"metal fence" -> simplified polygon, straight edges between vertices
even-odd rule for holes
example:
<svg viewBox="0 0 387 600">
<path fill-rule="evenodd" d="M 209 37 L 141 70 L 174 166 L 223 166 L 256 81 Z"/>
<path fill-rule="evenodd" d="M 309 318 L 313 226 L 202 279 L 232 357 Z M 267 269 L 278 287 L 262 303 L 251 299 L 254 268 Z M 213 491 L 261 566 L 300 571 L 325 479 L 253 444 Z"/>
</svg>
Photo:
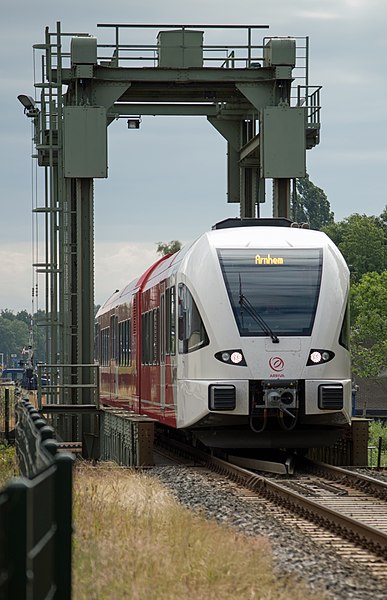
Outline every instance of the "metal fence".
<svg viewBox="0 0 387 600">
<path fill-rule="evenodd" d="M 139 416 L 122 409 L 116 409 L 104 408 L 101 412 L 101 460 L 107 460 L 116 462 L 121 465 L 128 466 L 136 466 L 153 465 L 154 421 L 146 416 Z"/>
<path fill-rule="evenodd" d="M 41 600 L 45 599 L 66 600 L 71 598 L 71 550 L 72 528 L 72 476 L 73 456 L 58 452 L 53 430 L 30 403 L 26 399 L 16 403 L 17 420 L 16 425 L 16 444 L 19 463 L 23 477 L 11 481 L 0 493 L 0 600 L 11 598 L 19 600 Z"/>
<path fill-rule="evenodd" d="M 0 441 L 10 442 L 14 440 L 15 432 L 15 413 L 14 409 L 15 399 L 15 390 L 14 386 L 8 386 L 0 385 Z"/>
<path fill-rule="evenodd" d="M 356 385 L 356 393 L 353 397 L 353 402 L 356 416 L 360 416 L 374 418 L 379 416 L 385 418 L 387 410 L 387 376 L 372 378 L 364 378 L 356 377 L 354 382 Z"/>
</svg>

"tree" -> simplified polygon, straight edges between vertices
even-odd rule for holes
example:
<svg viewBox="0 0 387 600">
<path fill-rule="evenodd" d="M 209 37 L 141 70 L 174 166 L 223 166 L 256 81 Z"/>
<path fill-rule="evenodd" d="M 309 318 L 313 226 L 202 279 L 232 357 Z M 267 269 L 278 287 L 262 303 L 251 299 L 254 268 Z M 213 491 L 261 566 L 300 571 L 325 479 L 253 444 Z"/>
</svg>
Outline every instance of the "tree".
<svg viewBox="0 0 387 600">
<path fill-rule="evenodd" d="M 351 351 L 353 372 L 362 377 L 374 377 L 380 374 L 387 364 L 387 327 L 386 323 L 387 305 L 387 270 L 381 273 L 371 272 L 363 275 L 358 283 L 351 286 Z"/>
<path fill-rule="evenodd" d="M 161 255 L 162 256 L 169 254 L 173 254 L 177 252 L 181 249 L 182 245 L 183 244 L 179 241 L 177 240 L 173 240 L 168 243 L 158 242 L 156 243 L 157 247 L 157 253 Z"/>
<path fill-rule="evenodd" d="M 292 205 L 292 217 L 294 221 L 299 223 L 308 222 L 312 229 L 321 229 L 322 227 L 334 222 L 334 214 L 330 209 L 330 204 L 324 191 L 320 188 L 314 185 L 310 180 L 308 175 L 297 180 L 296 189 L 296 193 L 293 198 Z"/>
<path fill-rule="evenodd" d="M 379 217 L 354 214 L 340 222 L 331 224 L 323 228 L 323 231 L 331 238 L 341 251 L 350 268 L 353 282 L 357 282 L 366 272 L 374 272 L 381 273 L 386 267 L 386 244 L 387 240 L 383 214 Z"/>
<path fill-rule="evenodd" d="M 11 354 L 16 354 L 19 359 L 22 355 L 23 349 L 28 347 L 31 342 L 31 326 L 32 324 L 33 338 L 34 360 L 45 362 L 46 335 L 47 328 L 36 326 L 38 321 L 45 320 L 46 316 L 44 311 L 39 310 L 34 316 L 33 323 L 30 314 L 25 310 L 19 311 L 16 315 L 8 309 L 5 309 L 0 312 L 0 351 L 9 364 L 11 363 Z"/>
<path fill-rule="evenodd" d="M 31 316 L 25 309 L 23 310 L 18 312 L 15 317 L 17 319 L 15 320 L 23 321 L 28 326 L 32 325 L 31 324 Z"/>
</svg>

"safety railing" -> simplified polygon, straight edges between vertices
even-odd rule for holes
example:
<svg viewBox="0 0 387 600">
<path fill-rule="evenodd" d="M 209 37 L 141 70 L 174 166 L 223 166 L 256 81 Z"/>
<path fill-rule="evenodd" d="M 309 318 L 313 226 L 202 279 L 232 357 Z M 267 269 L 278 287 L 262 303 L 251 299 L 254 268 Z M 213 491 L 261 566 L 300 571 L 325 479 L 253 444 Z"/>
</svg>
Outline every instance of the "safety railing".
<svg viewBox="0 0 387 600">
<path fill-rule="evenodd" d="M 40 410 L 45 404 L 70 404 L 74 405 L 89 404 L 99 409 L 99 364 L 40 364 L 37 366 L 38 374 L 38 406 Z"/>
<path fill-rule="evenodd" d="M 163 48 L 160 35 L 166 32 L 171 32 L 176 35 L 175 41 L 168 40 L 167 52 L 178 52 L 184 47 L 187 52 L 194 52 L 199 49 L 203 62 L 203 66 L 210 67 L 226 67 L 245 68 L 255 62 L 263 60 L 263 47 L 262 40 L 256 40 L 258 31 L 269 28 L 267 25 L 247 25 L 169 24 L 98 24 L 97 26 L 106 32 L 113 32 L 114 42 L 99 44 L 99 59 L 109 61 L 114 60 L 112 66 L 161 66 Z M 225 31 L 233 39 L 231 43 L 225 44 L 218 41 Z M 136 43 L 137 38 L 143 42 L 146 32 L 154 38 L 154 43 Z M 198 43 L 199 37 L 191 34 L 191 32 L 203 35 L 203 40 Z M 183 37 L 179 38 L 179 32 Z"/>
</svg>

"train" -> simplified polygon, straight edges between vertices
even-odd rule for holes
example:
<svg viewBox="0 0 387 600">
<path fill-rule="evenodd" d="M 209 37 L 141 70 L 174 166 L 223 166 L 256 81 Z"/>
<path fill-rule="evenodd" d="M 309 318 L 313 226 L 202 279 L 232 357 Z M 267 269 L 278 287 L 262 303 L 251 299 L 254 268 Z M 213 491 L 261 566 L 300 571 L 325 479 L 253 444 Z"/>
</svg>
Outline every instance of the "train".
<svg viewBox="0 0 387 600">
<path fill-rule="evenodd" d="M 100 400 L 102 405 L 123 408 L 154 419 L 161 425 L 190 438 L 192 442 L 216 449 L 301 449 L 331 445 L 342 436 L 351 419 L 351 371 L 349 345 L 349 270 L 341 253 L 328 236 L 321 232 L 298 226 L 287 219 L 230 219 L 221 222 L 176 253 L 161 257 L 139 277 L 114 293 L 99 309 L 96 316 L 96 357 L 100 366 Z"/>
</svg>

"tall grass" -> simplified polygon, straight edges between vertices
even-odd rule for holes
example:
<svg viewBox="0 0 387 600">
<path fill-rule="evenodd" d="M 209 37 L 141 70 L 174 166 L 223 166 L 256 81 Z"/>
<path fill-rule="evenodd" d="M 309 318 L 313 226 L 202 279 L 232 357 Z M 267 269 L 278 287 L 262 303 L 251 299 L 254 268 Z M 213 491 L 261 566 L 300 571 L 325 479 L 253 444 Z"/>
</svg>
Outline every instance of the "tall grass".
<svg viewBox="0 0 387 600">
<path fill-rule="evenodd" d="M 372 460 L 373 464 L 368 466 L 377 466 L 377 460 L 379 443 L 379 439 L 381 436 L 382 440 L 381 466 L 387 467 L 387 427 L 384 421 L 370 421 L 369 426 L 369 438 L 368 447 L 372 446 L 377 449 L 373 451 L 372 456 Z"/>
<path fill-rule="evenodd" d="M 5 444 L 0 444 L 0 488 L 4 486 L 10 479 L 19 475 L 16 457 L 15 448 L 16 447 Z"/>
<path fill-rule="evenodd" d="M 83 466 L 76 469 L 74 492 L 74 600 L 118 600 L 126 598 L 133 600 L 233 600 L 237 599 L 300 600 L 309 596 L 307 587 L 289 577 L 280 578 L 273 573 L 270 543 L 267 539 L 246 537 L 229 528 L 208 521 L 204 517 L 181 506 L 158 481 L 144 474 L 109 466 L 96 467 Z"/>
</svg>

